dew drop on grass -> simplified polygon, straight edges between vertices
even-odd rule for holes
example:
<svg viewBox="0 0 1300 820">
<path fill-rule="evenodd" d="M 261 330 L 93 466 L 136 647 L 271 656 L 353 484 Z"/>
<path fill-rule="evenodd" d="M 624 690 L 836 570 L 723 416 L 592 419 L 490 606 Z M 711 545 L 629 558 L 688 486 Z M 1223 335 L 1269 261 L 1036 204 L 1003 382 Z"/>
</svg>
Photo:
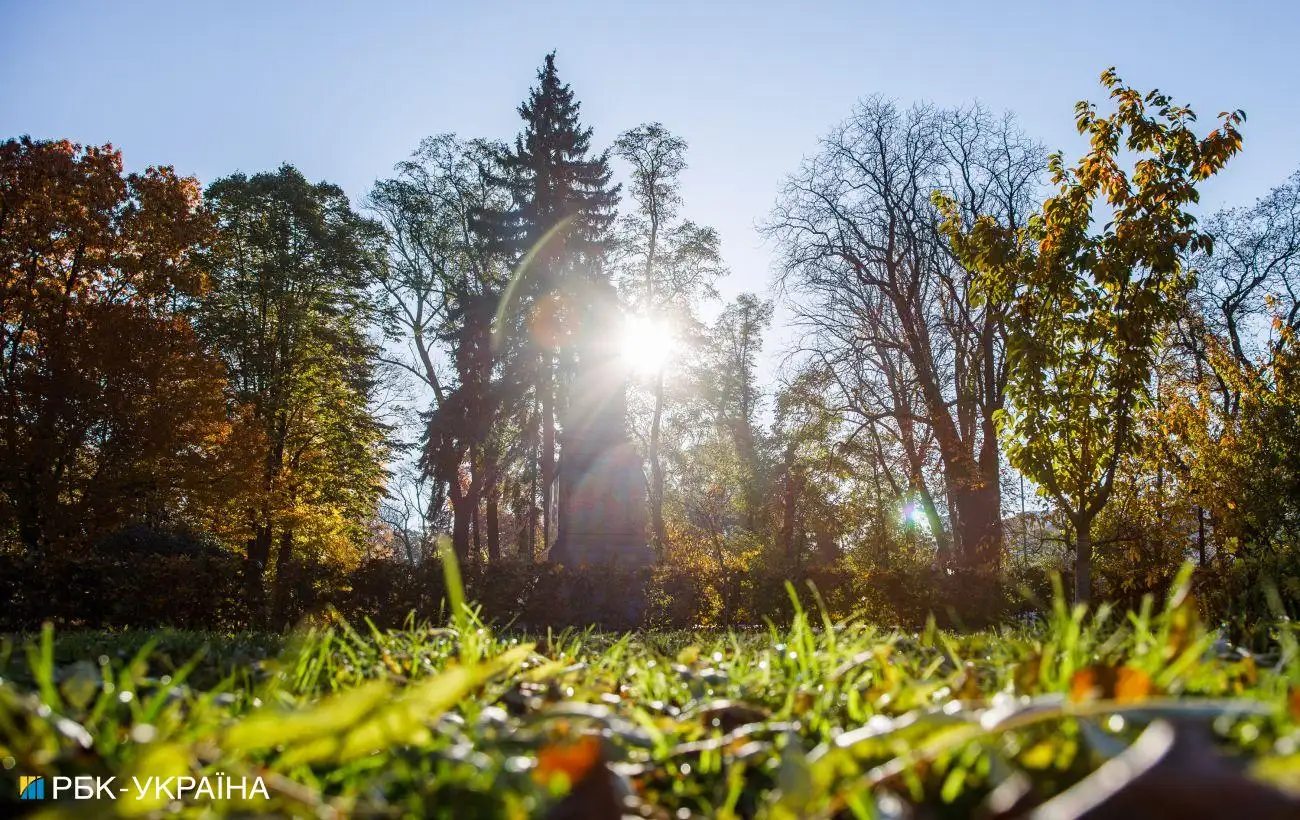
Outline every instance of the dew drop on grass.
<svg viewBox="0 0 1300 820">
<path fill-rule="evenodd" d="M 504 765 L 505 770 L 512 773 L 520 773 L 533 768 L 535 762 L 532 758 L 525 756 L 514 756 L 507 759 Z"/>
<path fill-rule="evenodd" d="M 130 732 L 131 739 L 136 743 L 141 744 L 146 744 L 152 742 L 157 735 L 157 731 L 155 727 L 146 723 L 133 726 Z"/>
</svg>

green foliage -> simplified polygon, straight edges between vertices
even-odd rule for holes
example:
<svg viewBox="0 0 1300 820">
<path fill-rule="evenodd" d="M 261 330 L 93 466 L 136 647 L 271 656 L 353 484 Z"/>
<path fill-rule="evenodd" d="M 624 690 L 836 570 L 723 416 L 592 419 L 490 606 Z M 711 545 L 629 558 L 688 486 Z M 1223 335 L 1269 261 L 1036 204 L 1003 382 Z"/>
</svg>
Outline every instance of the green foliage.
<svg viewBox="0 0 1300 820">
<path fill-rule="evenodd" d="M 501 210 L 489 209 L 480 214 L 480 230 L 516 260 L 545 244 L 527 275 L 536 278 L 536 292 L 547 293 L 563 283 L 561 266 L 598 265 L 603 256 L 618 199 L 619 186 L 612 186 L 607 152 L 590 156 L 592 130 L 579 121 L 580 106 L 569 85 L 560 82 L 552 51 L 537 74 L 538 82 L 518 111 L 526 126 L 513 147 L 497 156 L 502 168 L 498 181 L 512 194 L 513 206 Z"/>
<path fill-rule="evenodd" d="M 387 430 L 371 412 L 376 351 L 368 332 L 375 313 L 369 288 L 382 262 L 383 231 L 378 224 L 354 212 L 345 193 L 334 184 L 311 184 L 294 167 L 285 165 L 274 173 L 229 176 L 209 185 L 207 201 L 218 224 L 217 238 L 205 257 L 212 289 L 194 311 L 202 337 L 227 363 L 236 401 L 247 406 L 259 437 L 259 485 L 240 513 L 248 518 L 248 557 L 258 576 L 272 561 L 272 542 L 278 544 L 274 560 L 281 565 L 301 557 L 304 544 L 319 552 L 307 557 L 349 562 L 361 549 L 385 479 Z"/>
<path fill-rule="evenodd" d="M 1188 207 L 1198 201 L 1197 185 L 1218 172 L 1241 147 L 1240 112 L 1224 114 L 1219 128 L 1200 139 L 1191 131 L 1196 115 L 1157 90 L 1144 95 L 1124 85 L 1112 68 L 1101 76 L 1116 109 L 1110 116 L 1100 116 L 1093 105 L 1082 101 L 1076 108 L 1077 130 L 1090 138 L 1090 151 L 1072 168 L 1057 154 L 1050 159 L 1052 182 L 1059 188 L 1028 226 L 1014 232 L 985 217 L 967 233 L 952 200 L 936 198 L 948 214 L 946 229 L 960 257 L 983 275 L 983 298 L 1013 305 L 1008 317 L 1009 403 L 1000 421 L 1010 463 L 1038 484 L 1062 508 L 1076 531 L 1078 572 L 1075 592 L 1086 601 L 1090 591 L 1090 527 L 1110 497 L 1117 470 L 1137 440 L 1136 412 L 1148 398 L 1148 385 L 1162 333 L 1176 320 L 1192 280 L 1180 257 L 1186 252 L 1209 247 L 1210 239 L 1198 230 Z M 1121 169 L 1124 151 L 1136 157 L 1131 173 Z M 1099 211 L 1106 222 L 1096 232 Z"/>
<path fill-rule="evenodd" d="M 1251 374 L 1241 400 L 1240 415 L 1217 459 L 1212 453 L 1208 463 L 1200 465 L 1208 479 L 1223 478 L 1228 497 L 1222 515 L 1225 532 L 1243 552 L 1258 550 L 1293 553 L 1300 542 L 1300 434 L 1300 338 L 1288 331 L 1272 348 L 1270 360 Z"/>
<path fill-rule="evenodd" d="M 31 631 L 48 621 L 63 629 L 136 629 L 170 627 L 198 630 L 242 630 L 259 626 L 261 614 L 246 595 L 243 559 L 223 548 L 212 547 L 191 554 L 147 553 L 129 550 L 38 557 L 0 552 L 0 593 L 9 604 L 0 612 L 0 630 Z M 369 559 L 347 567 L 334 562 L 299 560 L 284 564 L 278 577 L 280 620 L 290 625 L 333 619 L 368 620 L 385 627 L 400 627 L 411 615 L 433 621 L 458 610 L 448 591 L 457 587 L 446 578 L 441 563 L 432 560 L 416 566 L 393 560 Z M 635 627 L 627 608 L 627 592 L 647 588 L 651 581 L 641 572 L 612 567 L 569 569 L 550 564 L 504 561 L 488 567 L 478 563 L 461 568 L 461 582 L 478 605 L 479 616 L 490 623 L 536 629 L 599 625 L 610 629 Z M 650 621 L 684 629 L 703 622 L 700 609 L 677 606 L 651 612 Z M 687 577 L 684 569 L 673 574 L 684 583 L 705 585 L 709 576 Z"/>
<path fill-rule="evenodd" d="M 1206 598 L 1209 609 L 1220 617 L 1225 629 L 1235 639 L 1250 647 L 1265 647 L 1277 641 L 1284 630 L 1296 631 L 1295 625 L 1300 619 L 1300 551 L 1294 549 L 1260 550 L 1229 562 L 1220 562 L 1198 573 L 1199 588 Z"/>
<path fill-rule="evenodd" d="M 62 628 L 155 628 L 163 626 L 200 630 L 247 628 L 248 609 L 240 582 L 240 560 L 224 548 L 206 549 L 196 554 L 148 554 L 128 548 L 81 553 L 63 553 L 42 557 L 0 552 L 0 593 L 7 602 L 0 617 L 0 630 L 36 630 L 42 622 L 54 622 Z"/>
</svg>

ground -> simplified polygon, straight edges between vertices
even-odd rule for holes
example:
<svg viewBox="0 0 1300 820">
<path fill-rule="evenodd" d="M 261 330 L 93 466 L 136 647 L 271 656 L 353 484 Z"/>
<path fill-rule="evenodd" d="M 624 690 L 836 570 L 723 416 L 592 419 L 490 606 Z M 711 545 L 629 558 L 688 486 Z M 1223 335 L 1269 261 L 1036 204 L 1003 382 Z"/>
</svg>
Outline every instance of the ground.
<svg viewBox="0 0 1300 820">
<path fill-rule="evenodd" d="M 735 633 L 517 635 L 489 630 L 465 607 L 451 624 L 382 631 L 341 624 L 318 625 L 288 636 L 180 633 L 56 633 L 6 639 L 0 656 L 0 756 L 5 781 L 0 812 L 38 808 L 55 816 L 275 814 L 302 816 L 550 817 L 1006 817 L 1076 786 L 1074 796 L 1102 779 L 1088 776 L 1109 760 L 1132 761 L 1140 733 L 1149 752 L 1170 736 L 1161 718 L 1175 718 L 1185 794 L 1214 785 L 1203 801 L 1286 800 L 1260 785 L 1300 786 L 1300 697 L 1287 684 L 1300 678 L 1294 635 L 1282 624 L 1269 654 L 1246 654 L 1200 623 L 1191 599 L 1181 597 L 1151 614 L 1084 613 L 1059 604 L 1041 623 L 960 636 L 930 629 L 914 635 L 859 623 L 833 624 L 803 613 L 787 628 Z M 19 776 L 118 778 L 261 778 L 267 792 L 245 801 L 153 792 L 142 799 L 130 791 L 96 804 L 73 798 L 17 801 Z M 1160 796 L 1158 778 L 1132 779 L 1127 794 L 1141 800 Z"/>
</svg>

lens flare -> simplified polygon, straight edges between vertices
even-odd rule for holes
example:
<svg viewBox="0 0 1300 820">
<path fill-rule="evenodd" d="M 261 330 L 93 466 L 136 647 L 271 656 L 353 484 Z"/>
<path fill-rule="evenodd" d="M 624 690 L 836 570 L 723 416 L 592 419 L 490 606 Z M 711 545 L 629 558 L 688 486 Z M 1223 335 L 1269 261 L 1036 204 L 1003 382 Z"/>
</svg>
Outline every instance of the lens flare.
<svg viewBox="0 0 1300 820">
<path fill-rule="evenodd" d="M 906 525 L 921 526 L 928 526 L 928 521 L 924 510 L 919 503 L 911 502 L 904 505 L 901 511 L 901 516 L 902 522 Z"/>
<path fill-rule="evenodd" d="M 660 371 L 667 363 L 671 357 L 674 345 L 674 340 L 670 328 L 665 322 L 642 316 L 628 316 L 625 322 L 621 350 L 622 359 L 629 370 L 641 375 L 651 375 Z"/>
</svg>

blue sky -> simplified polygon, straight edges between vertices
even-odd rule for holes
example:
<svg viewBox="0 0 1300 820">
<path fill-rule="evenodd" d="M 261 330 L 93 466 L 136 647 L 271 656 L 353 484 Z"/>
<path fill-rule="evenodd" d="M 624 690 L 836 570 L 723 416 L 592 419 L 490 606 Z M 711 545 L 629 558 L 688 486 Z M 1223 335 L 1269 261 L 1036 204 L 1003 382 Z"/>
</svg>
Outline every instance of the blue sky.
<svg viewBox="0 0 1300 820">
<path fill-rule="evenodd" d="M 770 209 L 781 180 L 860 97 L 877 92 L 903 101 L 928 100 L 947 106 L 978 99 L 993 108 L 1014 110 L 1027 133 L 1072 156 L 1083 147 L 1071 124 L 1074 101 L 1101 98 L 1096 76 L 1110 64 L 1138 88 L 1157 86 L 1195 107 L 1206 124 L 1223 108 L 1246 109 L 1245 150 L 1203 193 L 1206 208 L 1247 203 L 1300 167 L 1300 45 L 1300 3 L 1241 0 L 1234 2 L 793 2 L 475 2 L 101 2 L 0 0 L 0 138 L 22 134 L 118 145 L 130 167 L 167 163 L 206 182 L 237 170 L 254 172 L 292 161 L 310 177 L 337 182 L 358 200 L 426 135 L 453 131 L 465 136 L 511 137 L 520 127 L 515 107 L 525 96 L 545 52 L 556 48 L 561 76 L 573 85 L 600 147 L 639 122 L 658 120 L 690 142 L 690 168 L 683 177 L 687 216 L 718 227 L 732 275 L 723 293 L 764 289 L 770 280 L 769 252 L 753 227 Z"/>
</svg>

